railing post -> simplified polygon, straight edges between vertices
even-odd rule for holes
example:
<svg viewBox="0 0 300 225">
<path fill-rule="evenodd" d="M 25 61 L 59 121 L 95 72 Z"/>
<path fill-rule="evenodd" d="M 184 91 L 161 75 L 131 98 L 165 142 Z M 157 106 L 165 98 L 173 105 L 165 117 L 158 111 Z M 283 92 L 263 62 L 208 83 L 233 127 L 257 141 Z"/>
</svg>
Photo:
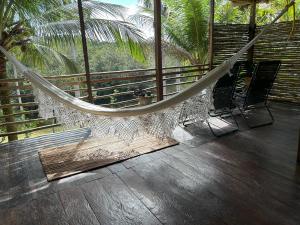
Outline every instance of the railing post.
<svg viewBox="0 0 300 225">
<path fill-rule="evenodd" d="M 300 129 L 299 127 L 299 131 L 298 144 L 298 152 L 297 157 L 297 161 L 300 165 Z"/>
<path fill-rule="evenodd" d="M 209 27 L 209 46 L 208 50 L 209 58 L 209 70 L 211 70 L 213 69 L 214 53 L 214 45 L 213 41 L 214 37 L 214 29 L 215 11 L 215 0 L 210 0 L 210 10 Z"/>
<path fill-rule="evenodd" d="M 84 60 L 86 76 L 86 80 L 88 93 L 88 98 L 89 102 L 93 102 L 92 88 L 91 84 L 90 71 L 89 62 L 87 45 L 85 29 L 84 17 L 82 5 L 82 1 L 80 0 L 78 0 L 78 10 L 80 22 L 81 36 L 82 40 L 82 44 Z"/>
<path fill-rule="evenodd" d="M 15 117 L 12 115 L 14 111 L 12 106 L 8 106 L 10 107 L 4 108 L 2 109 L 4 117 L 6 114 L 7 116 L 6 118 L 5 116 L 6 128 L 6 132 L 9 133 L 13 133 L 19 131 L 16 129 L 18 129 L 17 125 L 13 124 L 15 121 Z M 6 60 L 4 55 L 0 53 L 0 79 L 5 79 L 7 78 L 6 65 Z M 10 90 L 2 89 L 4 90 L 0 90 L 0 96 L 2 96 L 0 103 L 3 105 L 9 105 L 10 103 L 10 99 L 9 94 L 10 96 Z M 8 135 L 8 140 L 11 141 L 18 140 L 18 135 L 16 134 L 10 134 L 12 135 Z M 8 84 L 2 83 L 1 82 L 0 87 L 6 88 Z"/>
<path fill-rule="evenodd" d="M 155 40 L 155 58 L 156 72 L 156 76 L 157 96 L 157 101 L 159 101 L 163 100 L 163 83 L 162 64 L 162 58 L 161 39 L 161 0 L 154 0 L 154 20 Z"/>
</svg>

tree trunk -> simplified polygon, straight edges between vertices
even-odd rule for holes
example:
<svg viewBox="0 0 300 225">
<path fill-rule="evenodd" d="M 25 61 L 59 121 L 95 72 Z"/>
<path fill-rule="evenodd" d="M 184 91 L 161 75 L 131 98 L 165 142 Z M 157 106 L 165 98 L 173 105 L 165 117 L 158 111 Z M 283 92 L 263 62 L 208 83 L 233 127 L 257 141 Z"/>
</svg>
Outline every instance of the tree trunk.
<svg viewBox="0 0 300 225">
<path fill-rule="evenodd" d="M 7 78 L 6 67 L 6 61 L 5 57 L 1 54 L 0 55 L 0 79 L 5 79 Z M 2 105 L 6 104 L 10 104 L 10 99 L 8 96 L 10 95 L 10 91 L 8 90 L 0 90 L 1 102 Z M 16 132 L 17 130 L 17 126 L 13 124 L 9 124 L 7 125 L 6 126 L 6 131 L 10 133 L 11 132 Z M 9 108 L 3 108 L 2 110 L 4 115 L 9 115 L 13 114 L 13 110 L 12 107 L 7 107 Z M 5 118 L 5 122 L 7 123 L 11 123 L 15 122 L 15 120 L 14 116 L 10 116 Z M 8 135 L 8 140 L 11 141 L 18 140 L 18 136 L 16 135 L 10 135 L 9 137 Z M 5 83 L 0 83 L 0 87 L 5 87 L 8 85 Z"/>
</svg>

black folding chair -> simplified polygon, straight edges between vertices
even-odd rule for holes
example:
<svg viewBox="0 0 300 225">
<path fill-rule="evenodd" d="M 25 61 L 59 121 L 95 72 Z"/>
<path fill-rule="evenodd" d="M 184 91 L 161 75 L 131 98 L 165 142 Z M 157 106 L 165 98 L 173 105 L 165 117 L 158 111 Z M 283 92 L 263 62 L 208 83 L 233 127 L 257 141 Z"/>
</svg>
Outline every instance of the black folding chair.
<svg viewBox="0 0 300 225">
<path fill-rule="evenodd" d="M 238 107 L 240 111 L 248 126 L 251 128 L 263 126 L 273 124 L 274 118 L 271 112 L 267 103 L 268 101 L 268 96 L 272 88 L 277 75 L 281 65 L 281 61 L 262 61 L 264 62 L 259 62 L 255 69 L 248 89 L 245 96 L 236 96 L 241 99 Z M 258 109 L 259 108 L 265 108 L 267 111 L 272 121 L 257 124 L 253 125 L 250 124 L 250 120 L 246 113 L 254 109 Z"/>
<path fill-rule="evenodd" d="M 239 76 L 237 79 L 236 90 L 235 88 L 235 93 L 242 95 L 247 92 L 247 80 L 251 80 L 252 76 L 253 73 L 255 68 L 255 64 L 252 63 L 254 62 L 244 61 L 239 61 L 240 65 L 241 65 L 240 69 Z"/>
<path fill-rule="evenodd" d="M 237 62 L 232 69 L 230 74 L 227 74 L 220 78 L 213 89 L 214 109 L 209 112 L 209 117 L 218 117 L 220 121 L 223 124 L 229 125 L 227 118 L 232 118 L 235 124 L 234 128 L 226 132 L 218 133 L 213 129 L 212 125 L 219 128 L 220 131 L 222 127 L 221 126 L 210 122 L 208 118 L 207 122 L 209 127 L 214 136 L 222 136 L 226 134 L 231 133 L 238 130 L 239 128 L 235 118 L 232 113 L 233 108 L 235 108 L 233 101 L 233 97 L 235 90 L 241 66 L 241 62 Z"/>
</svg>

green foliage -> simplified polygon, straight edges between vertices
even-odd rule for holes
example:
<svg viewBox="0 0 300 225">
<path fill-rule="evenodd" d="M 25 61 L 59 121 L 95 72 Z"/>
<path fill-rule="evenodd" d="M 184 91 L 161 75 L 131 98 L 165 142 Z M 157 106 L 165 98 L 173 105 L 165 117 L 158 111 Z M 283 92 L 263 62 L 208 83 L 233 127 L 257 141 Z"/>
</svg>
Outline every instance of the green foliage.
<svg viewBox="0 0 300 225">
<path fill-rule="evenodd" d="M 110 103 L 113 104 L 117 103 L 118 101 L 117 97 L 115 96 L 111 96 L 110 99 Z M 118 94 L 120 91 L 116 89 L 112 92 L 115 94 Z"/>
<path fill-rule="evenodd" d="M 180 0 L 176 1 L 168 0 L 164 0 L 164 3 L 167 7 L 169 12 L 163 23 L 165 34 L 166 32 L 167 40 L 188 52 L 192 55 L 195 62 L 190 63 L 201 63 L 206 61 L 207 45 L 207 29 L 208 1 L 198 0 Z"/>
<path fill-rule="evenodd" d="M 180 0 L 176 1 L 170 0 L 163 0 L 162 20 L 163 42 L 163 49 L 166 54 L 172 55 L 182 60 L 182 63 L 190 62 L 188 64 L 206 63 L 207 47 L 208 40 L 207 37 L 208 26 L 207 22 L 208 14 L 208 0 Z M 153 1 L 149 0 L 140 0 L 142 7 L 139 13 L 131 17 L 132 20 L 142 26 L 150 26 L 153 21 Z"/>
<path fill-rule="evenodd" d="M 80 26 L 77 7 L 77 1 L 71 1 L 51 0 L 47 1 L 37 0 L 13 0 L 9 1 L 0 1 L 0 45 L 6 49 L 14 52 L 17 56 L 21 56 L 25 63 L 29 64 L 34 67 L 40 66 L 41 69 L 46 65 L 49 59 L 54 58 L 56 63 L 61 63 L 68 67 L 71 71 L 76 72 L 74 65 L 68 57 L 62 50 L 67 46 L 71 47 L 80 42 Z M 141 31 L 137 29 L 134 25 L 125 21 L 123 15 L 125 8 L 121 6 L 95 1 L 82 1 L 85 16 L 86 34 L 88 39 L 93 43 L 97 43 L 105 41 L 111 42 L 127 48 L 133 56 L 142 61 L 144 57 L 140 43 L 144 41 Z"/>
<path fill-rule="evenodd" d="M 131 56 L 129 52 L 124 49 L 123 48 L 111 43 L 106 43 L 92 47 L 91 45 L 88 49 L 90 58 L 89 63 L 90 61 L 90 68 L 92 72 L 117 71 L 137 69 L 146 67 L 147 63 L 143 64 L 136 60 Z M 82 53 L 80 50 L 78 57 L 83 67 L 83 58 Z"/>
<path fill-rule="evenodd" d="M 220 0 L 216 0 L 216 9 L 215 18 L 217 23 L 245 24 L 249 24 L 250 10 L 250 6 L 235 7 L 228 1 Z M 275 17 L 277 12 L 283 9 L 287 5 L 287 0 L 273 0 L 266 4 L 257 4 L 257 11 L 256 9 L 257 18 L 256 20 L 258 25 L 263 25 L 271 22 Z M 278 21 L 292 21 L 294 17 L 293 9 L 292 8 Z M 300 6 L 296 1 L 295 14 L 295 18 L 300 20 Z"/>
<path fill-rule="evenodd" d="M 243 24 L 248 23 L 249 19 L 250 13 L 249 7 L 233 7 L 231 1 L 217 0 L 215 4 L 215 22 L 218 23 L 228 23 Z"/>
<path fill-rule="evenodd" d="M 281 10 L 286 6 L 287 2 L 287 0 L 274 0 L 267 4 L 262 4 L 257 6 L 257 23 L 260 25 L 268 23 L 272 21 L 276 15 L 277 12 Z M 292 21 L 294 18 L 294 13 L 292 8 L 290 8 L 288 12 L 284 14 L 282 18 L 278 21 L 284 22 L 282 21 Z M 300 19 L 300 5 L 299 5 L 296 0 L 295 11 L 295 19 Z"/>
<path fill-rule="evenodd" d="M 5 0 L 0 2 L 0 45 L 13 52 L 25 63 L 34 68 L 39 68 L 42 74 L 49 75 L 67 74 L 73 72 L 84 72 L 84 68 L 77 5 L 77 0 Z M 142 32 L 132 22 L 153 24 L 153 0 L 141 0 L 144 4 L 146 14 L 141 14 L 127 19 L 124 13 L 125 7 L 91 0 L 83 2 L 86 25 L 86 34 L 88 39 L 90 68 L 92 72 L 128 70 L 154 67 L 153 44 L 145 43 Z M 164 54 L 164 66 L 187 64 L 205 63 L 207 52 L 207 32 L 209 13 L 209 0 L 163 0 L 163 39 Z M 216 0 L 216 11 L 215 18 L 217 23 L 241 23 L 245 24 L 249 23 L 250 7 L 233 7 L 229 1 L 221 0 Z M 274 0 L 267 4 L 257 4 L 257 23 L 260 25 L 268 23 L 273 19 L 277 12 L 286 5 L 287 0 Z M 106 104 L 133 99 L 133 94 L 118 96 L 118 93 L 131 91 L 133 87 L 124 86 L 111 90 L 96 91 L 98 96 L 106 95 L 115 93 L 116 95 L 110 98 L 96 100 L 95 104 Z M 133 81 L 113 81 L 105 83 L 96 84 L 93 88 L 103 88 L 120 84 L 125 84 Z M 283 16 L 281 21 L 293 20 L 293 12 L 291 8 L 288 13 Z M 35 123 L 23 125 L 24 129 L 48 124 L 49 121 L 42 124 Z M 300 6 L 296 4 L 296 19 L 300 19 Z M 33 97 L 23 97 L 21 101 L 26 102 L 33 101 Z M 142 50 L 145 44 L 150 48 L 146 55 Z M 37 118 L 37 114 L 23 116 L 27 119 Z M 144 83 L 143 88 L 151 87 L 154 82 Z M 176 91 L 176 85 L 170 87 L 168 91 L 172 92 Z M 181 78 L 181 81 L 192 81 L 191 77 Z M 22 90 L 20 94 L 29 94 L 30 90 Z M 176 82 L 175 78 L 167 82 L 168 84 Z M 73 67 L 76 61 L 77 68 Z M 17 120 L 23 120 L 20 116 Z M 4 130 L 2 125 L 0 132 Z M 183 88 L 189 85 L 185 84 Z"/>
</svg>

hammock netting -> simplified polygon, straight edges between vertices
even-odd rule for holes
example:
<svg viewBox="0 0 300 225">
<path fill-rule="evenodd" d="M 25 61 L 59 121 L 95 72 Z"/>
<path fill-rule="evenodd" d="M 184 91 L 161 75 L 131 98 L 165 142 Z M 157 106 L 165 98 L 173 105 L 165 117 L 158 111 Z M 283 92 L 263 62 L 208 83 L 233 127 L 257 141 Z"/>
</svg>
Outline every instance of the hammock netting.
<svg viewBox="0 0 300 225">
<path fill-rule="evenodd" d="M 39 104 L 39 115 L 45 119 L 56 117 L 58 123 L 60 123 L 64 125 L 66 129 L 71 129 L 81 127 L 85 127 L 90 129 L 92 137 L 105 137 L 111 135 L 116 136 L 125 141 L 130 143 L 135 137 L 145 134 L 150 134 L 160 138 L 170 137 L 175 127 L 181 122 L 192 118 L 195 122 L 198 121 L 202 122 L 206 120 L 211 103 L 210 96 L 211 91 L 207 89 L 202 93 L 183 102 L 165 109 L 151 113 L 142 114 L 138 116 L 118 117 L 102 116 L 84 112 L 73 108 L 48 95 L 40 89 L 33 85 L 34 94 L 36 102 Z"/>
<path fill-rule="evenodd" d="M 163 138 L 172 136 L 173 130 L 183 121 L 192 119 L 196 122 L 205 122 L 212 105 L 212 88 L 218 79 L 228 73 L 235 63 L 248 49 L 254 45 L 257 41 L 294 3 L 292 0 L 276 17 L 273 22 L 268 25 L 250 42 L 237 53 L 229 59 L 208 73 L 202 78 L 185 90 L 168 99 L 147 106 L 125 109 L 111 109 L 98 106 L 82 101 L 66 93 L 52 84 L 40 75 L 29 69 L 22 64 L 0 46 L 0 49 L 7 58 L 19 71 L 22 75 L 32 83 L 33 91 L 36 101 L 39 105 L 39 115 L 45 119 L 56 117 L 58 123 L 63 124 L 67 129 L 78 128 L 89 128 L 91 132 L 91 137 L 103 137 L 111 135 L 116 136 L 129 143 L 136 137 L 145 134 L 150 134 L 163 139 Z"/>
</svg>

